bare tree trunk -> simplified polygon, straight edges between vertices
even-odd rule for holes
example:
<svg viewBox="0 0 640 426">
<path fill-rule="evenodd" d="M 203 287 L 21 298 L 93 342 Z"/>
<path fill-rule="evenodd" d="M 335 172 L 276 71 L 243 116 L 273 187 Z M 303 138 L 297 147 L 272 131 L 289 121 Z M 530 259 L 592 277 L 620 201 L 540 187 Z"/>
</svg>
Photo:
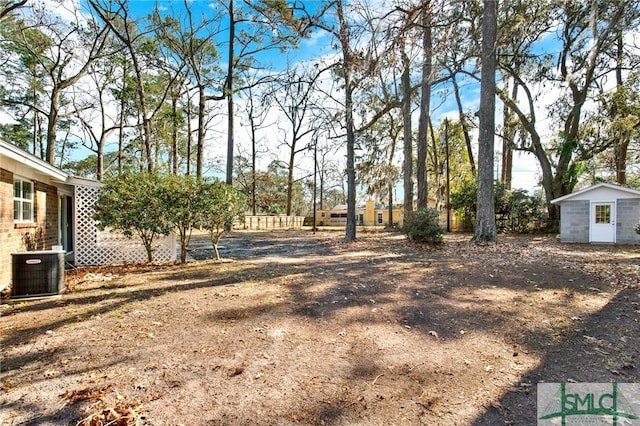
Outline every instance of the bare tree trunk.
<svg viewBox="0 0 640 426">
<path fill-rule="evenodd" d="M 410 69 L 409 59 L 404 48 L 404 43 L 402 43 L 403 47 L 402 57 L 403 69 L 401 78 L 402 84 L 403 99 L 402 104 L 404 148 L 404 160 L 403 164 L 404 186 L 404 215 L 410 214 L 413 210 L 413 146 L 411 116 L 411 92 Z"/>
<path fill-rule="evenodd" d="M 206 95 L 204 86 L 199 83 L 198 90 L 198 123 L 196 147 L 196 179 L 202 179 L 204 163 L 204 148 L 206 105 Z"/>
<path fill-rule="evenodd" d="M 187 142 L 186 151 L 186 170 L 185 175 L 189 176 L 191 173 L 191 160 L 192 141 L 191 137 L 192 133 L 191 122 L 191 96 L 189 93 L 187 96 L 186 118 L 187 120 L 187 133 L 186 144 Z"/>
<path fill-rule="evenodd" d="M 478 187 L 477 194 L 477 216 L 475 233 L 473 239 L 476 243 L 487 242 L 495 242 L 497 238 L 497 232 L 495 218 L 493 172 L 495 121 L 495 108 L 496 84 L 495 80 L 496 62 L 497 12 L 497 0 L 483 0 L 484 6 L 482 30 L 482 60 L 479 123 Z"/>
<path fill-rule="evenodd" d="M 171 137 L 172 141 L 172 171 L 174 175 L 178 175 L 178 116 L 177 118 L 178 113 L 177 106 L 178 97 L 174 92 L 172 95 L 172 133 Z"/>
<path fill-rule="evenodd" d="M 31 93 L 33 97 L 34 112 L 33 125 L 33 149 L 32 154 L 37 157 L 37 150 L 38 142 L 40 138 L 40 118 L 38 110 L 34 107 L 38 104 L 38 94 L 37 90 L 36 85 L 32 83 L 32 91 Z M 32 73 L 36 76 L 35 64 Z"/>
<path fill-rule="evenodd" d="M 427 160 L 427 139 L 430 111 L 431 84 L 430 84 L 432 69 L 432 42 L 430 1 L 427 1 L 422 5 L 423 47 L 424 56 L 422 68 L 421 95 L 417 148 L 417 163 L 416 170 L 417 174 L 416 178 L 417 182 L 417 209 L 426 209 L 428 205 L 428 187 L 426 166 Z"/>
<path fill-rule="evenodd" d="M 470 134 L 468 124 L 464 112 L 460 94 L 459 86 L 458 86 L 455 74 L 453 74 L 452 79 L 452 83 L 455 97 L 458 109 L 460 123 L 462 128 L 469 160 L 470 168 L 471 172 L 474 177 L 476 176 L 476 169 Z"/>
<path fill-rule="evenodd" d="M 118 176 L 121 176 L 123 171 L 123 162 L 124 140 L 124 133 L 126 112 L 125 111 L 126 108 L 125 91 L 127 76 L 127 70 L 125 66 L 123 69 L 123 83 L 121 96 L 120 103 L 120 108 L 118 128 L 119 129 L 118 140 L 118 152 L 117 156 L 118 166 Z"/>
<path fill-rule="evenodd" d="M 286 215 L 290 217 L 292 210 L 292 198 L 294 178 L 293 174 L 294 170 L 295 152 L 296 154 L 295 147 L 295 134 L 292 143 L 292 148 L 290 152 L 289 160 L 289 164 L 287 176 L 287 190 L 286 211 Z"/>
<path fill-rule="evenodd" d="M 11 12 L 23 6 L 27 3 L 27 0 L 18 0 L 14 2 L 3 2 L 2 7 L 1 9 L 0 7 L 0 22 L 9 16 Z"/>
<path fill-rule="evenodd" d="M 55 164 L 55 154 L 57 137 L 56 132 L 58 123 L 59 109 L 59 100 L 60 92 L 58 88 L 54 86 L 51 93 L 50 107 L 48 115 L 46 139 L 47 142 L 46 147 L 46 154 L 45 161 L 53 165 Z"/>
<path fill-rule="evenodd" d="M 107 13 L 95 0 L 90 0 L 89 2 L 102 19 L 112 31 L 113 34 L 124 44 L 130 55 L 136 78 L 136 87 L 138 96 L 140 112 L 142 119 L 144 148 L 148 172 L 153 172 L 154 166 L 152 153 L 151 128 L 151 119 L 148 114 L 148 109 L 142 69 L 134 44 L 134 40 L 131 36 L 130 31 L 130 22 L 127 10 L 123 1 L 119 2 L 118 5 L 123 13 L 121 17 L 123 24 L 121 28 L 116 27 L 113 21 L 112 11 Z"/>
<path fill-rule="evenodd" d="M 32 153 L 34 156 L 38 156 L 38 143 L 40 139 L 40 117 L 38 111 L 34 111 L 33 132 L 33 149 Z"/>
<path fill-rule="evenodd" d="M 442 195 L 441 175 L 442 169 L 441 162 L 439 158 L 440 154 L 439 150 L 436 144 L 436 140 L 435 133 L 431 119 L 429 119 L 429 129 L 431 137 L 431 143 L 432 151 L 431 155 L 434 173 L 436 182 L 435 183 L 436 208 L 440 209 L 441 205 Z"/>
<path fill-rule="evenodd" d="M 338 0 L 336 4 L 339 23 L 339 36 L 343 58 L 343 77 L 345 85 L 345 101 L 346 133 L 347 157 L 346 165 L 347 181 L 347 217 L 345 233 L 345 241 L 354 241 L 356 238 L 356 218 L 355 163 L 355 128 L 353 116 L 352 81 L 352 56 L 350 51 L 348 35 L 348 29 L 343 10 L 343 0 Z"/>
<path fill-rule="evenodd" d="M 234 56 L 235 27 L 234 4 L 234 0 L 229 0 L 229 9 L 230 19 L 229 36 L 228 63 L 227 78 L 225 88 L 225 94 L 227 97 L 228 129 L 227 142 L 227 152 L 226 183 L 231 185 L 233 181 L 234 142 L 234 119 L 233 86 Z"/>
<path fill-rule="evenodd" d="M 503 108 L 503 126 L 502 149 L 502 160 L 501 181 L 506 189 L 510 190 L 512 186 L 513 152 L 513 145 L 515 140 L 516 130 L 516 123 L 513 112 L 506 104 Z M 517 99 L 518 87 L 515 81 L 511 92 L 511 96 L 514 101 Z M 504 77 L 504 84 L 505 90 L 508 89 L 509 82 L 509 78 L 506 74 Z"/>
<path fill-rule="evenodd" d="M 257 151 L 256 130 L 253 124 L 251 126 L 251 139 L 252 143 L 251 164 L 251 200 L 252 214 L 255 216 L 257 213 L 256 203 L 257 205 L 256 192 L 257 188 L 256 175 Z M 253 117 L 250 119 L 253 120 Z"/>
<path fill-rule="evenodd" d="M 97 166 L 96 177 L 98 181 L 102 181 L 104 177 L 104 148 L 106 141 L 104 134 L 103 134 L 100 139 L 99 143 L 97 145 L 96 156 L 97 154 Z"/>
<path fill-rule="evenodd" d="M 616 169 L 616 182 L 621 185 L 626 185 L 626 172 L 627 154 L 630 138 L 626 135 L 619 135 L 614 144 L 614 161 Z M 624 49 L 622 32 L 619 33 L 616 44 L 617 49 L 616 82 L 617 90 L 619 91 L 623 90 L 623 79 L 622 72 Z"/>
<path fill-rule="evenodd" d="M 388 227 L 389 229 L 393 228 L 393 187 L 394 187 L 393 183 L 389 183 L 388 188 Z"/>
<path fill-rule="evenodd" d="M 616 171 L 616 182 L 620 185 L 626 185 L 626 162 L 629 140 L 630 139 L 624 138 L 620 138 L 616 143 L 614 148 L 614 152 Z"/>
<path fill-rule="evenodd" d="M 143 132 L 144 147 L 147 165 L 147 170 L 150 174 L 154 170 L 154 166 L 152 153 L 151 132 L 151 120 L 148 116 L 148 111 L 146 95 L 143 80 L 143 74 L 141 69 L 133 46 L 129 40 L 128 44 L 136 76 L 136 81 L 138 96 L 140 104 L 140 114 L 142 118 Z"/>
</svg>

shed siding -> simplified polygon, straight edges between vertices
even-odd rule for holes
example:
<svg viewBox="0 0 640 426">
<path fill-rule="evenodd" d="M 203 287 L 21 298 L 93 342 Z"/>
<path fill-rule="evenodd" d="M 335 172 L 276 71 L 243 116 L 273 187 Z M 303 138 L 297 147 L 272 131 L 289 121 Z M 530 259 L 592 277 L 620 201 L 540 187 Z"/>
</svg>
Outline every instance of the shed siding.
<svg viewBox="0 0 640 426">
<path fill-rule="evenodd" d="M 590 209 L 590 204 L 588 200 L 571 200 L 563 203 L 561 207 L 561 242 L 585 243 L 589 243 L 589 231 Z"/>
<path fill-rule="evenodd" d="M 640 199 L 618 199 L 617 202 L 616 238 L 616 242 L 622 244 L 640 244 L 640 236 L 635 231 L 634 227 L 640 220 Z"/>
</svg>

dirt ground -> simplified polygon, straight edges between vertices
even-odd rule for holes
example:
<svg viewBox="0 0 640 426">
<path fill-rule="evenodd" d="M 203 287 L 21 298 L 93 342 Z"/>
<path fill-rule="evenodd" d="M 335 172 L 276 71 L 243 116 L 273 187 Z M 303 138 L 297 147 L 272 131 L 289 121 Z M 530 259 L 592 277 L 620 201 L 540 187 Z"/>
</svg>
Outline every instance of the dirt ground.
<svg viewBox="0 0 640 426">
<path fill-rule="evenodd" d="M 68 293 L 60 298 L 37 301 L 2 303 L 0 325 L 2 344 L 0 424 L 64 424 L 241 425 L 535 425 L 537 382 L 638 382 L 640 341 L 640 247 L 602 245 L 561 245 L 555 237 L 501 237 L 498 245 L 474 246 L 467 235 L 446 236 L 444 248 L 413 245 L 396 233 L 359 233 L 357 242 L 345 243 L 340 232 L 235 232 L 221 243 L 222 262 L 210 260 L 212 250 L 205 238 L 195 237 L 187 265 L 135 265 L 70 270 L 67 275 Z"/>
</svg>

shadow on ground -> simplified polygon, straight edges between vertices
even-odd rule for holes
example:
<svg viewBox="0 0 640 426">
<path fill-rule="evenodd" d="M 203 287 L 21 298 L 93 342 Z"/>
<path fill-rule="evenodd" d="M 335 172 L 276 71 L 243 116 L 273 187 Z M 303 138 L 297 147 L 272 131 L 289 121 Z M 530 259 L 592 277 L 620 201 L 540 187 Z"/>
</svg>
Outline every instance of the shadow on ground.
<svg viewBox="0 0 640 426">
<path fill-rule="evenodd" d="M 167 398 L 186 392 L 204 373 L 225 408 L 225 399 L 262 391 L 245 405 L 247 413 L 219 407 L 206 413 L 208 421 L 239 424 L 256 418 L 256 404 L 274 404 L 271 415 L 309 424 L 392 423 L 408 417 L 426 424 L 536 424 L 536 383 L 543 381 L 638 381 L 639 317 L 640 291 L 635 287 L 610 287 L 611 277 L 587 268 L 597 265 L 614 268 L 633 266 L 638 257 L 619 258 L 615 249 L 560 245 L 552 239 L 510 238 L 498 247 L 477 248 L 462 238 L 449 238 L 444 249 L 408 244 L 396 234 L 363 237 L 355 243 L 346 243 L 334 234 L 314 236 L 298 233 L 239 233 L 223 241 L 220 249 L 225 262 L 204 260 L 137 273 L 125 272 L 93 288 L 74 292 L 59 300 L 19 304 L 3 316 L 3 347 L 10 349 L 3 362 L 3 381 L 39 386 L 53 379 L 35 370 L 62 364 L 73 356 L 84 342 L 60 339 L 58 346 L 43 347 L 44 336 L 61 336 L 83 323 L 109 336 L 103 344 L 104 360 L 74 364 L 68 375 L 80 379 L 125 367 L 143 357 L 151 366 L 143 375 L 167 386 L 166 396 L 150 395 L 146 385 L 134 388 L 131 393 L 168 407 Z M 243 353 L 242 371 L 250 365 L 269 366 L 279 380 L 260 388 L 263 369 L 250 378 L 240 371 L 236 389 L 231 381 L 235 370 L 220 379 L 221 359 L 230 363 Z M 155 361 L 164 344 L 173 351 L 167 357 L 184 372 L 195 375 L 168 379 Z M 206 238 L 194 238 L 191 253 L 195 259 L 209 259 L 213 252 Z M 166 331 L 165 341 L 149 331 L 153 323 L 167 322 L 176 312 L 181 315 Z M 455 413 L 460 394 L 466 395 L 474 412 Z M 29 402 L 11 401 L 8 409 L 30 412 Z M 333 371 L 313 371 L 315 365 L 334 360 Z M 284 323 L 301 327 L 289 333 L 269 325 Z M 202 373 L 197 362 L 209 361 L 214 369 Z M 174 402 L 189 408 L 197 396 Z M 541 361 L 536 365 L 515 362 L 536 357 Z M 513 363 L 528 366 L 522 370 L 508 370 Z M 38 351 L 23 350 L 38 343 Z M 493 371 L 504 365 L 505 373 Z M 282 386 L 282 394 L 271 394 Z M 123 354 L 130 348 L 136 355 Z M 590 307 L 602 302 L 600 309 Z M 37 408 L 47 416 L 45 407 Z"/>
</svg>

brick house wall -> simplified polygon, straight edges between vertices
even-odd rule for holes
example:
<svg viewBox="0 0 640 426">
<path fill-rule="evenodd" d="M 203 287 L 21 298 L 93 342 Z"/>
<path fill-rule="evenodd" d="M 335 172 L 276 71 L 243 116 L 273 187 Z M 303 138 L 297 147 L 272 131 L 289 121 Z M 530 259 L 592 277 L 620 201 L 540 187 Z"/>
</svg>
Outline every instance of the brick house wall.
<svg viewBox="0 0 640 426">
<path fill-rule="evenodd" d="M 36 203 L 35 207 L 36 211 L 35 218 L 36 226 L 42 229 L 42 239 L 40 249 L 45 250 L 50 250 L 53 245 L 59 244 L 58 231 L 58 202 L 58 192 L 57 187 L 36 181 L 34 187 L 35 191 Z"/>
<path fill-rule="evenodd" d="M 146 260 L 146 252 L 140 243 L 121 234 L 98 230 L 92 215 L 101 184 L 93 180 L 74 177 L 0 138 L 0 292 L 10 286 L 12 278 L 12 253 L 27 251 L 27 243 L 31 243 L 31 250 L 49 250 L 62 243 L 67 251 L 68 260 L 80 264 L 100 264 L 124 262 L 140 262 Z M 32 182 L 33 198 L 33 222 L 14 222 L 14 201 L 13 186 L 15 177 Z M 157 239 L 154 254 L 155 260 L 174 260 L 176 256 L 175 234 L 162 239 Z M 64 214 L 64 234 L 60 235 L 60 213 Z M 65 196 L 65 203 L 61 207 L 60 196 Z"/>
<path fill-rule="evenodd" d="M 28 238 L 37 243 L 36 250 L 51 249 L 52 245 L 58 245 L 58 192 L 56 187 L 42 182 L 34 181 L 34 223 L 14 223 L 13 214 L 13 182 L 14 174 L 10 171 L 0 168 L 0 289 L 8 287 L 12 277 L 12 260 L 11 253 L 25 251 L 27 247 L 26 243 Z"/>
<path fill-rule="evenodd" d="M 564 202 L 561 207 L 561 242 L 584 243 L 589 243 L 590 209 L 590 204 L 588 200 L 575 200 Z"/>
</svg>

